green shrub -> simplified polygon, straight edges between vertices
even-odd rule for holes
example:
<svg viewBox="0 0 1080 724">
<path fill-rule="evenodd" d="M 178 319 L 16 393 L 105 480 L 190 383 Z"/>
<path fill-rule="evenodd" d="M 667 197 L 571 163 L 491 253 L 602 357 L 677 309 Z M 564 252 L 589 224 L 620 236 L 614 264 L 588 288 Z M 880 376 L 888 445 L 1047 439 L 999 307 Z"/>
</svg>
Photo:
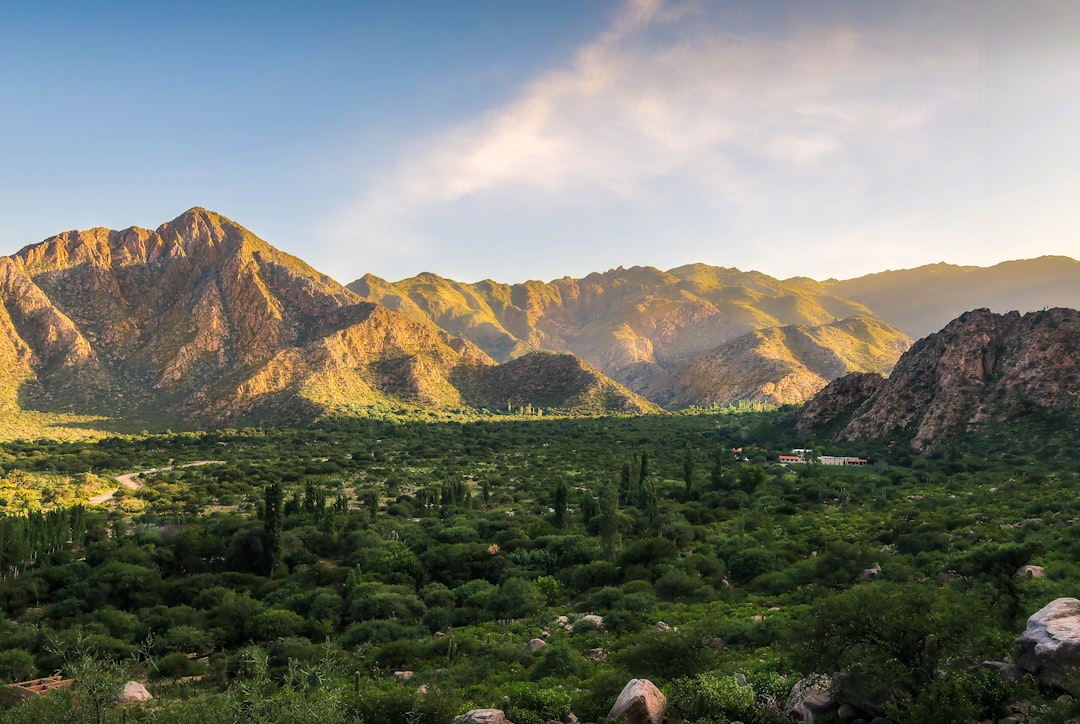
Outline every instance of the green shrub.
<svg viewBox="0 0 1080 724">
<path fill-rule="evenodd" d="M 721 675 L 713 673 L 704 673 L 689 677 L 674 680 L 668 690 L 668 713 L 693 722 L 725 722 L 729 719 L 747 721 L 755 719 L 756 712 L 754 688 L 740 684 L 734 675 Z"/>
<path fill-rule="evenodd" d="M 498 692 L 511 703 L 507 712 L 508 718 L 517 724 L 542 724 L 550 720 L 559 720 L 570 712 L 571 695 L 564 691 L 550 688 L 531 682 L 514 682 L 501 688 Z"/>
</svg>

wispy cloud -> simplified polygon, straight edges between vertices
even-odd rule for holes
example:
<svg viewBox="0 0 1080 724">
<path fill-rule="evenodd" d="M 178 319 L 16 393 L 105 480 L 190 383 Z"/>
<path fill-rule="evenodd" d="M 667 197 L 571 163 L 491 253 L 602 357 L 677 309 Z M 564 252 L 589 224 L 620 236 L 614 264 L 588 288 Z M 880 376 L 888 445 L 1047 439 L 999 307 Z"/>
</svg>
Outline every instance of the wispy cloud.
<svg viewBox="0 0 1080 724">
<path fill-rule="evenodd" d="M 605 30 L 560 67 L 541 73 L 523 85 L 515 98 L 415 144 L 390 172 L 374 181 L 335 218 L 333 234 L 342 241 L 376 240 L 391 245 L 381 253 L 402 256 L 431 254 L 435 238 L 422 220 L 458 204 L 492 204 L 492 215 L 512 203 L 581 204 L 583 199 L 663 204 L 665 193 L 694 194 L 708 199 L 717 213 L 752 217 L 766 212 L 779 193 L 824 194 L 823 183 L 851 196 L 865 193 L 867 176 L 905 165 L 922 146 L 924 129 L 944 110 L 965 98 L 970 86 L 963 81 L 977 60 L 970 48 L 948 42 L 914 42 L 910 35 L 842 26 L 794 26 L 784 34 L 736 33 L 725 28 L 720 17 L 699 6 L 662 4 L 661 0 L 633 0 L 624 4 Z"/>
</svg>

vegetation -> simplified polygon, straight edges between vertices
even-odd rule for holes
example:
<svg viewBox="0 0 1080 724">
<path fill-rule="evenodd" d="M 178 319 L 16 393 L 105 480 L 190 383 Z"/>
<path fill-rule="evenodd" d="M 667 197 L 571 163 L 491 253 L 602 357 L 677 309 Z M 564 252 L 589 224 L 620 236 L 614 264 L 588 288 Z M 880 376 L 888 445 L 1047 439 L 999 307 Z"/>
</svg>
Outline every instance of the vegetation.
<svg viewBox="0 0 1080 724">
<path fill-rule="evenodd" d="M 669 714 L 692 722 L 775 722 L 792 685 L 806 673 L 843 671 L 841 698 L 875 703 L 894 721 L 967 721 L 1002 717 L 1016 700 L 1046 720 L 1069 720 L 1073 700 L 1027 679 L 1010 685 L 975 665 L 1007 656 L 1028 615 L 1055 597 L 1075 594 L 1080 578 L 1080 525 L 1074 516 L 1080 461 L 1042 444 L 1046 430 L 1013 425 L 919 458 L 888 449 L 841 447 L 795 437 L 787 410 L 634 417 L 328 421 L 318 428 L 133 435 L 85 442 L 21 441 L 0 445 L 0 478 L 15 487 L 0 526 L 0 676 L 9 682 L 60 672 L 78 684 L 1 710 L 2 721 L 284 721 L 447 722 L 472 707 L 502 707 L 517 724 L 555 720 L 571 710 L 586 722 L 602 719 L 629 678 L 649 678 L 670 698 Z M 871 458 L 864 469 L 773 463 L 794 447 Z M 129 678 L 150 683 L 154 706 L 112 704 L 112 694 Z M 113 474 L 148 470 L 102 506 L 85 505 Z M 1015 578 L 1018 566 L 1043 565 L 1046 578 Z"/>
</svg>

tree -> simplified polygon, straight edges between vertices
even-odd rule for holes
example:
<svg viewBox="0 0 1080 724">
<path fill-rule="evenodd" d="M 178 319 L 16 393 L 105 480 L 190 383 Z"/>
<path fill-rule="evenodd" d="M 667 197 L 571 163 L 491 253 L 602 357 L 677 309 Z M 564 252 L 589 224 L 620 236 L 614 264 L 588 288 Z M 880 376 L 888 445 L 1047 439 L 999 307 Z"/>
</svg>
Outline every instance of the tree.
<svg viewBox="0 0 1080 724">
<path fill-rule="evenodd" d="M 713 466 L 710 475 L 711 484 L 714 490 L 721 490 L 725 485 L 726 473 L 724 469 L 724 458 L 723 445 L 718 443 L 713 453 Z"/>
<path fill-rule="evenodd" d="M 610 559 L 621 548 L 621 542 L 619 526 L 619 511 L 617 493 L 609 484 L 601 494 L 600 503 L 600 533 L 602 546 Z"/>
<path fill-rule="evenodd" d="M 35 671 L 34 658 L 29 652 L 15 648 L 0 652 L 0 680 L 7 682 L 13 682 L 24 681 L 32 678 Z"/>
<path fill-rule="evenodd" d="M 846 672 L 836 695 L 839 701 L 871 701 L 883 706 L 892 720 L 905 720 L 904 711 L 921 692 L 931 686 L 951 666 L 962 666 L 963 656 L 981 653 L 971 650 L 978 638 L 973 630 L 978 622 L 972 600 L 947 587 L 874 582 L 853 588 L 818 602 L 796 635 L 796 656 L 809 670 Z"/>
<path fill-rule="evenodd" d="M 281 558 L 281 535 L 283 520 L 283 492 L 279 482 L 274 481 L 267 485 L 264 495 L 264 509 L 263 520 L 265 545 L 264 549 L 266 558 L 264 568 L 265 575 L 271 575 Z"/>
<path fill-rule="evenodd" d="M 690 500 L 692 495 L 693 483 L 693 477 L 695 469 L 695 462 L 692 448 L 688 442 L 684 450 L 683 464 L 683 477 L 685 485 L 685 496 L 686 500 Z"/>
<path fill-rule="evenodd" d="M 565 480 L 560 480 L 557 485 L 555 491 L 554 506 L 555 526 L 561 530 L 565 527 L 569 495 L 569 487 Z"/>
</svg>

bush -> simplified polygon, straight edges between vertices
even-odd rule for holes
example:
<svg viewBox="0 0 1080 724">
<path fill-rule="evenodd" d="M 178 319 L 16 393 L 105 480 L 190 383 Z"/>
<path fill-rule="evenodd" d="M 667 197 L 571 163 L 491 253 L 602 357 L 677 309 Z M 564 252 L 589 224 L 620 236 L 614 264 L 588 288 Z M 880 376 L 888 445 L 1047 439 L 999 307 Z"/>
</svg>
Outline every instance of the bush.
<svg viewBox="0 0 1080 724">
<path fill-rule="evenodd" d="M 678 679 L 670 685 L 668 697 L 670 713 L 689 721 L 700 722 L 725 722 L 729 720 L 751 721 L 756 718 L 755 695 L 754 689 L 749 686 L 741 686 L 734 675 L 720 675 L 713 673 L 704 673 Z"/>
<path fill-rule="evenodd" d="M 728 562 L 728 576 L 733 583 L 746 584 L 758 576 L 773 571 L 778 567 L 775 555 L 766 549 L 758 548 L 742 549 L 733 555 Z"/>
<path fill-rule="evenodd" d="M 30 653 L 20 649 L 8 649 L 0 653 L 0 680 L 7 682 L 13 682 L 24 681 L 32 678 L 35 671 L 34 659 Z"/>
<path fill-rule="evenodd" d="M 156 661 L 154 668 L 154 678 L 178 678 L 205 674 L 208 666 L 197 661 L 190 659 L 183 653 L 175 652 L 167 655 Z"/>
<path fill-rule="evenodd" d="M 571 695 L 564 691 L 548 688 L 529 682 L 515 682 L 502 688 L 499 692 L 510 701 L 510 705 L 506 715 L 516 724 L 542 724 L 553 719 L 557 721 L 570 712 Z"/>
</svg>

